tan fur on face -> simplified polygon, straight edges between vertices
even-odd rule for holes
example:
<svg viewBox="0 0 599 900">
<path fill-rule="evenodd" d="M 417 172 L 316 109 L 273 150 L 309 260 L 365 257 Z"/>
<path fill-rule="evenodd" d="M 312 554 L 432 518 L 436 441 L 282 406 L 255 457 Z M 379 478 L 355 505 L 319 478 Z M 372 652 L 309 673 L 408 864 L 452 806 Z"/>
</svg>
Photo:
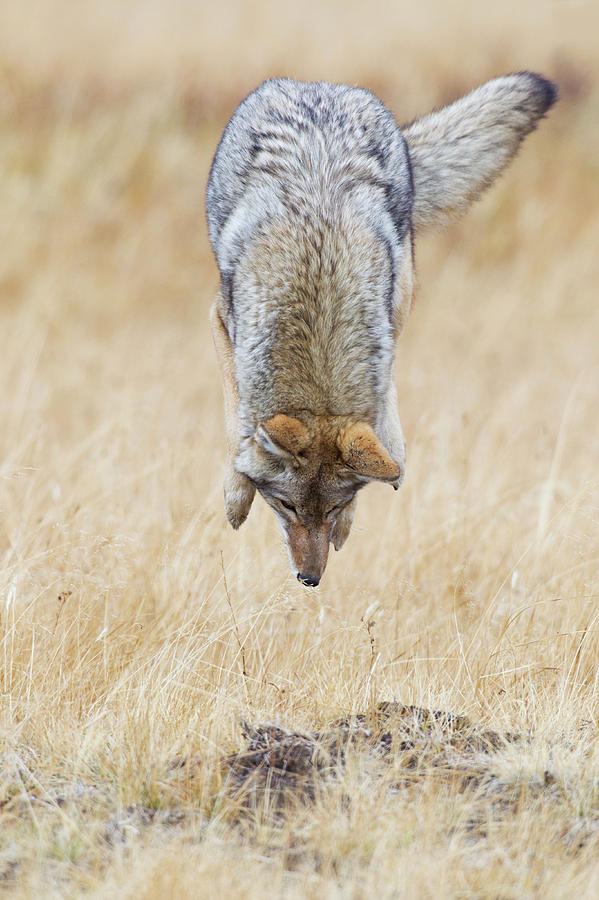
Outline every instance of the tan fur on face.
<svg viewBox="0 0 599 900">
<path fill-rule="evenodd" d="M 306 449 L 312 440 L 312 434 L 305 424 L 297 418 L 281 414 L 278 414 L 262 424 L 261 426 L 273 442 L 290 453 L 296 456 Z"/>
<path fill-rule="evenodd" d="M 326 567 L 328 556 L 331 528 L 330 524 L 324 523 L 307 525 L 298 521 L 287 525 L 285 529 L 288 549 L 291 562 L 294 569 L 297 573 L 305 574 L 316 579 L 320 579 Z"/>
<path fill-rule="evenodd" d="M 359 422 L 351 425 L 340 433 L 338 440 L 338 446 L 344 461 L 348 466 L 363 476 L 373 479 L 378 479 L 388 481 L 394 481 L 398 479 L 400 474 L 399 466 L 393 461 L 386 450 L 378 439 L 372 428 L 367 423 Z"/>
</svg>

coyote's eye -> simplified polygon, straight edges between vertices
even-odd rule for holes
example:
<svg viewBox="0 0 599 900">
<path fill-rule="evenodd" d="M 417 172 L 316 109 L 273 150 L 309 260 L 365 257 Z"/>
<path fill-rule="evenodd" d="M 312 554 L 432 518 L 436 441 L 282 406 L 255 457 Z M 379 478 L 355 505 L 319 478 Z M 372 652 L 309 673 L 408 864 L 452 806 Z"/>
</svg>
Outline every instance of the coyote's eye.
<svg viewBox="0 0 599 900">
<path fill-rule="evenodd" d="M 279 501 L 284 508 L 291 512 L 295 514 L 297 514 L 296 508 L 292 505 L 281 499 L 279 499 Z"/>
<path fill-rule="evenodd" d="M 325 518 L 327 518 L 334 515 L 338 515 L 341 511 L 343 507 L 339 506 L 335 506 L 327 511 L 325 514 Z"/>
</svg>

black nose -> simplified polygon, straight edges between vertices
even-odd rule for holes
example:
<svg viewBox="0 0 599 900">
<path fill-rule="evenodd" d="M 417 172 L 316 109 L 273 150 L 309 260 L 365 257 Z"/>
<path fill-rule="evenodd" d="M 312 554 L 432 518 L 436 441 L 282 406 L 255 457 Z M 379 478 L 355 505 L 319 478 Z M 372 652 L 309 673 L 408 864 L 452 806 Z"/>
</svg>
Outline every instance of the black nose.
<svg viewBox="0 0 599 900">
<path fill-rule="evenodd" d="M 305 585 L 315 587 L 319 585 L 320 578 L 302 574 L 298 572 L 297 576 L 298 580 Z"/>
</svg>

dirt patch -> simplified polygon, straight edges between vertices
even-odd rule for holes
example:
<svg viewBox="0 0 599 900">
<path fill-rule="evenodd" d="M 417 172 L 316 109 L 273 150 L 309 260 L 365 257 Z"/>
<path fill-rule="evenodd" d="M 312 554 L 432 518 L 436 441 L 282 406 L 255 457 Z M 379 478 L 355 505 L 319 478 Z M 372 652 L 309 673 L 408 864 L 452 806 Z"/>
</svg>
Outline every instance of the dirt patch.
<svg viewBox="0 0 599 900">
<path fill-rule="evenodd" d="M 398 776 L 412 779 L 434 767 L 437 773 L 472 784 L 489 775 L 489 768 L 493 754 L 508 744 L 520 740 L 520 736 L 481 729 L 465 716 L 391 702 L 382 702 L 370 713 L 357 714 L 337 720 L 318 732 L 298 733 L 270 723 L 255 725 L 242 722 L 242 732 L 246 740 L 245 749 L 224 759 L 227 790 L 244 803 L 254 803 L 268 794 L 269 803 L 279 808 L 292 799 L 312 800 L 317 790 L 336 780 L 346 764 L 350 754 L 360 754 L 367 763 L 392 763 L 399 769 Z"/>
</svg>

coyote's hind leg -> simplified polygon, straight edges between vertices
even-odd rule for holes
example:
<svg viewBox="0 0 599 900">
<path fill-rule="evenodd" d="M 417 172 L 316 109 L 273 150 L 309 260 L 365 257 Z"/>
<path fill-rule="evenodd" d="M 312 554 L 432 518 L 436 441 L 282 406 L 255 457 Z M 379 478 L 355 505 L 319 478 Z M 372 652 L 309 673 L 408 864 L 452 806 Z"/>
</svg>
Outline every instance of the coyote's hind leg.
<svg viewBox="0 0 599 900">
<path fill-rule="evenodd" d="M 219 297 L 211 307 L 210 316 L 211 327 L 223 384 L 225 421 L 227 440 L 227 466 L 224 483 L 225 512 L 229 522 L 235 530 L 244 522 L 248 514 L 255 495 L 255 488 L 246 476 L 236 471 L 235 464 L 239 446 L 239 429 L 238 420 L 239 396 L 235 375 L 233 351 L 229 335 L 219 312 Z"/>
</svg>

